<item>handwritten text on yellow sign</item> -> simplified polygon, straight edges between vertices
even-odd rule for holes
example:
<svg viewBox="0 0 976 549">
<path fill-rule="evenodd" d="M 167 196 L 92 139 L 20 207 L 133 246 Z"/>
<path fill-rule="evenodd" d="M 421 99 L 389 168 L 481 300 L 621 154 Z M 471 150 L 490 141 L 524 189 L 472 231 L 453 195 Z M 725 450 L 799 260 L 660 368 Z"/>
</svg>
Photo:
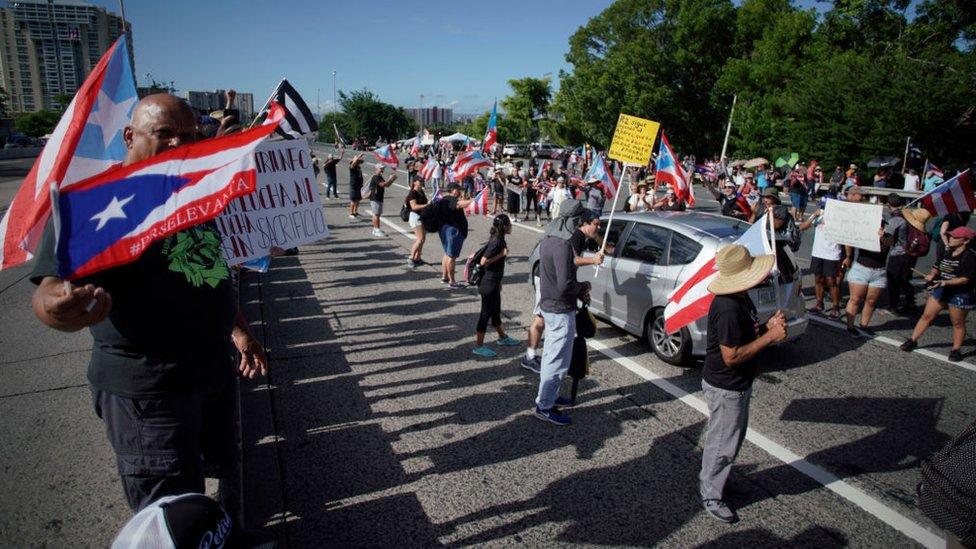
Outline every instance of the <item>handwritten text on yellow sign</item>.
<svg viewBox="0 0 976 549">
<path fill-rule="evenodd" d="M 620 113 L 609 152 L 609 157 L 626 163 L 641 165 L 646 165 L 649 161 L 655 140 L 660 126 L 659 122 L 653 121 Z"/>
</svg>

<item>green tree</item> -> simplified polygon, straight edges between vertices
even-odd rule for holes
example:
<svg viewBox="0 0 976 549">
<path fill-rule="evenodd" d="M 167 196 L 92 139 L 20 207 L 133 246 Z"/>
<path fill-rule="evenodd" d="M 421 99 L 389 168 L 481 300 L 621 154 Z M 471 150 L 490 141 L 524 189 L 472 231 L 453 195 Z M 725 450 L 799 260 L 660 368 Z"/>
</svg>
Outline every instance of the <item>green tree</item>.
<svg viewBox="0 0 976 549">
<path fill-rule="evenodd" d="M 528 142 L 538 140 L 540 134 L 538 120 L 548 115 L 552 95 L 551 84 L 548 78 L 527 78 L 509 80 L 508 84 L 513 89 L 513 94 L 502 99 L 500 103 L 506 114 L 506 136 L 504 140 L 501 136 L 501 122 L 499 122 L 499 142 L 516 141 Z"/>
<path fill-rule="evenodd" d="M 29 113 L 22 113 L 15 116 L 15 126 L 17 131 L 31 137 L 39 137 L 52 132 L 61 116 L 61 112 L 50 110 L 41 110 Z"/>
<path fill-rule="evenodd" d="M 403 109 L 381 101 L 375 94 L 365 88 L 350 92 L 338 91 L 339 103 L 346 120 L 349 134 L 345 135 L 349 140 L 359 136 L 366 136 L 370 141 L 380 138 L 391 140 L 408 136 L 416 132 L 416 124 Z"/>
<path fill-rule="evenodd" d="M 728 98 L 715 96 L 714 81 L 732 51 L 733 39 L 728 30 L 729 22 L 735 20 L 735 8 L 729 0 L 618 0 L 571 36 L 566 60 L 573 66 L 571 73 L 561 72 L 561 84 L 552 109 L 564 118 L 558 126 L 560 132 L 604 147 L 608 146 L 620 112 L 659 121 L 672 142 L 683 151 L 701 154 L 715 152 L 721 145 L 723 120 L 727 111 Z"/>
</svg>

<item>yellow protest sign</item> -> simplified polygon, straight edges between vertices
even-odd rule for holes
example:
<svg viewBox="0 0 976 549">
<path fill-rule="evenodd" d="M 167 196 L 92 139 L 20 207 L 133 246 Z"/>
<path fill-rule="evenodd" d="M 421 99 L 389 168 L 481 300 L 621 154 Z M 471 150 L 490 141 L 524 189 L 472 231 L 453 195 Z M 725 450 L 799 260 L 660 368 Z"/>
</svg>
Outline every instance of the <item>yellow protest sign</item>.
<svg viewBox="0 0 976 549">
<path fill-rule="evenodd" d="M 654 143 L 660 126 L 659 122 L 649 120 L 620 113 L 608 155 L 611 158 L 627 163 L 643 166 L 649 162 Z"/>
</svg>

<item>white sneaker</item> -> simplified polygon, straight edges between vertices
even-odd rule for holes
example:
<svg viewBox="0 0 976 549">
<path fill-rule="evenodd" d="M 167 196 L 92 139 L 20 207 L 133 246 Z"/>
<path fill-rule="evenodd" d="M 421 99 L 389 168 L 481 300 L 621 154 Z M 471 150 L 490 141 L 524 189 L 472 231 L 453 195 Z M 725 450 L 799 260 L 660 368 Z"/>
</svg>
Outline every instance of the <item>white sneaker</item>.
<svg viewBox="0 0 976 549">
<path fill-rule="evenodd" d="M 350 214 L 348 216 L 349 219 L 355 220 L 357 216 Z"/>
<path fill-rule="evenodd" d="M 375 237 L 385 237 L 386 235 L 384 232 L 379 229 L 373 229 L 371 234 Z"/>
</svg>

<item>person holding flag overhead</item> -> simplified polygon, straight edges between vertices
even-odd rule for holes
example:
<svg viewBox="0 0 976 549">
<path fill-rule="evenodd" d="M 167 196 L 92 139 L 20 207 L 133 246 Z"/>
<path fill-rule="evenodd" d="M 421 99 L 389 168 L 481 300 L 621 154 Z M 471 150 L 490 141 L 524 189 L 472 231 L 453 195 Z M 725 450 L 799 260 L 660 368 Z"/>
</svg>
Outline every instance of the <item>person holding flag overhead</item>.
<svg viewBox="0 0 976 549">
<path fill-rule="evenodd" d="M 385 235 L 380 228 L 380 217 L 382 216 L 385 191 L 397 179 L 397 174 L 393 173 L 388 179 L 383 176 L 385 167 L 382 163 L 375 165 L 375 173 L 370 180 L 368 185 L 369 193 L 370 206 L 372 217 L 372 235 L 375 237 L 383 237 Z"/>
<path fill-rule="evenodd" d="M 267 358 L 237 307 L 218 231 L 208 219 L 220 212 L 223 196 L 199 194 L 249 179 L 254 184 L 253 147 L 278 127 L 282 110 L 272 105 L 270 125 L 186 146 L 197 139 L 196 119 L 188 105 L 174 95 L 156 94 L 140 100 L 121 136 L 126 151 L 122 166 L 53 193 L 57 210 L 39 249 L 31 281 L 38 285 L 33 297 L 33 311 L 45 325 L 66 332 L 89 327 L 95 342 L 87 371 L 96 413 L 105 423 L 129 506 L 136 512 L 162 496 L 204 491 L 204 461 L 225 474 L 235 461 L 233 364 L 230 359 L 231 342 L 241 356 L 239 372 L 249 378 L 267 373 Z M 108 240 L 118 239 L 121 249 Z M 92 247 L 105 246 L 103 253 Z"/>
</svg>

